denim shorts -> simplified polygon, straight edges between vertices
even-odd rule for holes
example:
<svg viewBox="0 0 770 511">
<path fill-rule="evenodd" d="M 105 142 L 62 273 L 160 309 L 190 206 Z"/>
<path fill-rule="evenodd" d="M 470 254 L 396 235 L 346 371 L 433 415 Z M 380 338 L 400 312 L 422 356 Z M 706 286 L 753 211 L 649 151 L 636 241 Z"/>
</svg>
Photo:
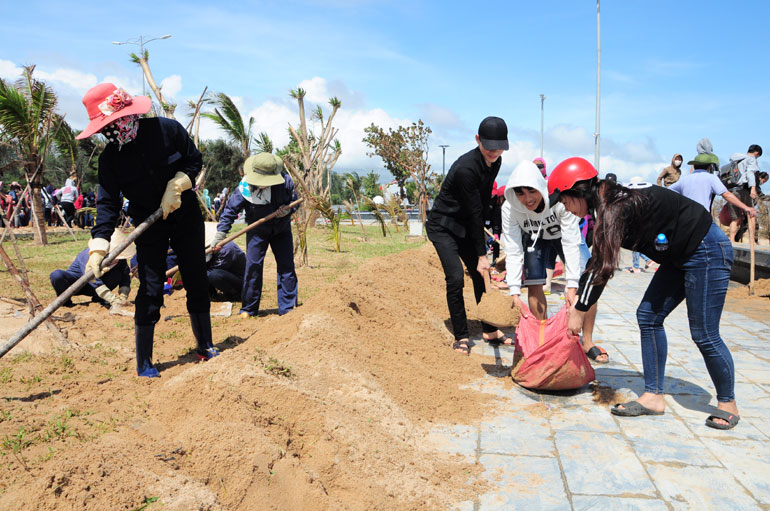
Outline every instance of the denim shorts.
<svg viewBox="0 0 770 511">
<path fill-rule="evenodd" d="M 561 239 L 538 239 L 534 246 L 534 250 L 531 252 L 527 249 L 532 246 L 532 241 L 529 235 L 525 233 L 522 237 L 522 244 L 524 252 L 523 271 L 524 279 L 523 286 L 536 285 L 542 285 L 546 283 L 546 269 L 553 269 L 556 255 L 564 262 L 564 257 Z M 580 243 L 580 273 L 582 273 L 590 256 L 590 252 L 584 240 Z"/>
</svg>

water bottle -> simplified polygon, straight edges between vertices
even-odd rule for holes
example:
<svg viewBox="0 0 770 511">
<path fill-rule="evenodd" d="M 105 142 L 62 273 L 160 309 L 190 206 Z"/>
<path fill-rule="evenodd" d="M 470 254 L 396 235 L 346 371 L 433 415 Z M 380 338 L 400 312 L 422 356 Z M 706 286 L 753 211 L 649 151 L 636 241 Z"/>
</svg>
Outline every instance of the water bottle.
<svg viewBox="0 0 770 511">
<path fill-rule="evenodd" d="M 656 236 L 655 242 L 655 249 L 658 251 L 664 251 L 668 250 L 669 246 L 669 241 L 665 234 L 661 233 Z"/>
</svg>

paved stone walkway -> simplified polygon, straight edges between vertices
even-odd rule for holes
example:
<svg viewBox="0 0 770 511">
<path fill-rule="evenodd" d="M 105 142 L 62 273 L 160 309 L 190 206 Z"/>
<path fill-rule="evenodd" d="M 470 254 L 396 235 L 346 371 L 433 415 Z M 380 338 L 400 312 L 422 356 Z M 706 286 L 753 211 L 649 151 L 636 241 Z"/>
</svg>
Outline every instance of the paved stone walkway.
<svg viewBox="0 0 770 511">
<path fill-rule="evenodd" d="M 684 302 L 666 321 L 669 346 L 666 374 L 667 408 L 665 416 L 629 418 L 611 416 L 609 406 L 595 401 L 590 387 L 567 393 L 535 393 L 517 386 L 512 390 L 504 389 L 512 358 L 512 348 L 493 348 L 479 340 L 471 353 L 486 367 L 489 376 L 473 385 L 478 391 L 500 396 L 495 413 L 477 427 L 464 426 L 436 432 L 449 452 L 459 453 L 484 465 L 483 477 L 493 489 L 457 506 L 459 510 L 689 510 L 770 510 L 770 308 L 767 320 L 758 322 L 736 313 L 723 313 L 721 333 L 732 351 L 736 369 L 736 394 L 742 420 L 734 430 L 722 431 L 704 426 L 705 419 L 716 406 L 713 387 L 699 351 L 690 339 Z M 610 364 L 594 365 L 598 382 L 634 399 L 643 391 L 641 356 L 635 310 L 653 273 L 630 274 L 621 272 L 611 281 L 600 302 L 594 339 L 610 353 Z M 556 295 L 549 296 L 549 314 L 557 312 L 565 303 Z"/>
</svg>

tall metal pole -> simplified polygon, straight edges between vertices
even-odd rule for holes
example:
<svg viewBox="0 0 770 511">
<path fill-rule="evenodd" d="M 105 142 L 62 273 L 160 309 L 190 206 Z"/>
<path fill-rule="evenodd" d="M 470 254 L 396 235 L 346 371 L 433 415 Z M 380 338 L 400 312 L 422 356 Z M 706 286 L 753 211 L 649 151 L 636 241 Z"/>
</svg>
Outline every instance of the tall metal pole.
<svg viewBox="0 0 770 511">
<path fill-rule="evenodd" d="M 448 145 L 440 145 L 438 146 L 442 148 L 442 181 L 445 176 L 445 154 L 446 148 L 450 146 Z"/>
<path fill-rule="evenodd" d="M 544 135 L 544 102 L 545 98 L 544 94 L 540 94 L 541 104 L 541 116 L 540 151 L 540 158 L 543 158 L 544 151 L 543 147 Z"/>
<path fill-rule="evenodd" d="M 596 117 L 595 124 L 596 128 L 594 133 L 595 139 L 595 167 L 598 173 L 600 169 L 600 79 L 601 57 L 600 21 L 600 0 L 597 0 L 596 5 L 597 33 L 597 62 L 596 75 L 597 79 L 596 92 Z"/>
</svg>

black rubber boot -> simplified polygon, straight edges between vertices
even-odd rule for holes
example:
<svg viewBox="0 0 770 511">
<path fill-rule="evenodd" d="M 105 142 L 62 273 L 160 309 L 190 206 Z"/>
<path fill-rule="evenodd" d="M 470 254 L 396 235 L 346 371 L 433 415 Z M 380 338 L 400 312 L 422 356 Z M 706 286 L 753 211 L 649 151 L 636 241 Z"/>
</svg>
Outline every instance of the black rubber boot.
<svg viewBox="0 0 770 511">
<path fill-rule="evenodd" d="M 209 312 L 205 313 L 190 313 L 190 319 L 193 333 L 197 343 L 196 354 L 199 360 L 208 360 L 219 355 L 218 349 L 212 343 L 211 322 Z"/>
<path fill-rule="evenodd" d="M 137 374 L 141 377 L 158 377 L 159 373 L 152 363 L 153 342 L 154 332 L 154 325 L 141 325 L 135 324 L 136 357 L 137 363 Z"/>
</svg>

